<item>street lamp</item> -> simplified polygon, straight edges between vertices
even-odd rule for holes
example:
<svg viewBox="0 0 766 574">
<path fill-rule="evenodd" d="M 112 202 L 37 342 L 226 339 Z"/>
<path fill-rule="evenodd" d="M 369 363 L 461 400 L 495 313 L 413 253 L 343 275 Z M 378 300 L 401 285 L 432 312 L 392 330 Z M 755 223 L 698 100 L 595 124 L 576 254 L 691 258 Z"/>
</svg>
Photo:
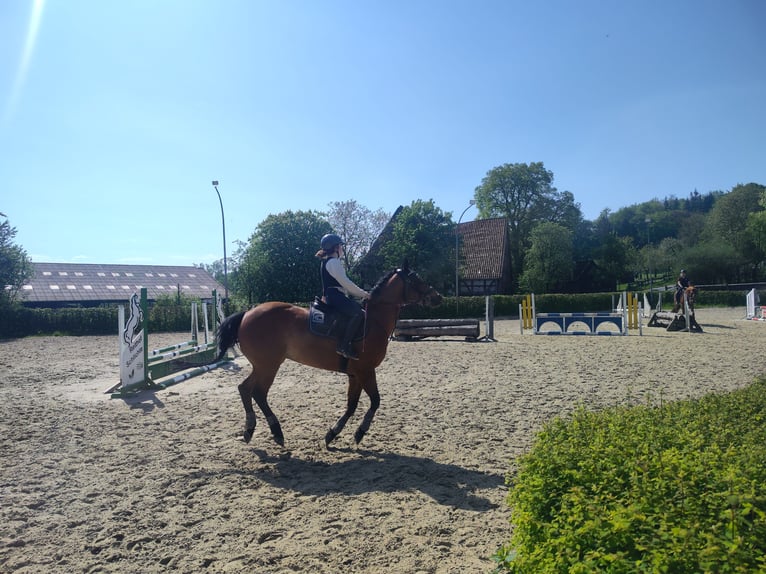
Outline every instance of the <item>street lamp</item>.
<svg viewBox="0 0 766 574">
<path fill-rule="evenodd" d="M 228 280 L 227 265 L 226 246 L 225 223 L 224 210 L 220 193 L 218 190 L 218 186 L 219 182 L 217 180 L 213 180 L 212 183 L 218 196 L 221 212 L 222 219 L 223 241 L 224 265 L 224 272 L 225 300 L 227 307 L 228 305 Z"/>
<path fill-rule="evenodd" d="M 650 217 L 646 217 L 645 222 L 647 225 L 647 252 L 649 273 L 650 287 L 650 295 L 653 290 L 652 255 L 650 249 L 650 225 L 652 221 Z"/>
<path fill-rule="evenodd" d="M 468 206 L 464 209 L 459 218 L 455 231 L 455 257 L 456 261 L 455 268 L 455 287 L 456 309 L 456 315 L 459 307 L 459 260 L 458 229 L 463 217 L 469 208 L 475 205 L 475 200 L 471 199 Z"/>
</svg>

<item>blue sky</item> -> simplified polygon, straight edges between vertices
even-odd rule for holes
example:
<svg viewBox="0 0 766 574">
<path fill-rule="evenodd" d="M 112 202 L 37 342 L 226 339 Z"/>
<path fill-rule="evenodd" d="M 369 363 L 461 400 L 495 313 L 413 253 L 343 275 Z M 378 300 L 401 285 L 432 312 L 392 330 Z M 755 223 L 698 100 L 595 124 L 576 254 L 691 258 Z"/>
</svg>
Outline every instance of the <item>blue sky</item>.
<svg viewBox="0 0 766 574">
<path fill-rule="evenodd" d="M 0 5 L 0 209 L 18 231 L 16 240 L 36 262 L 179 264 L 210 263 L 222 257 L 220 208 L 211 180 L 219 180 L 224 203 L 229 256 L 267 215 L 290 210 L 326 210 L 330 202 L 354 199 L 367 208 L 391 211 L 416 199 L 430 200 L 457 220 L 489 169 L 507 163 L 543 161 L 559 191 L 571 191 L 586 217 L 655 198 L 730 189 L 739 183 L 766 183 L 766 3 L 759 0 L 525 1 L 455 0 L 130 0 L 5 0 Z M 472 207 L 462 220 L 476 217 Z"/>
</svg>

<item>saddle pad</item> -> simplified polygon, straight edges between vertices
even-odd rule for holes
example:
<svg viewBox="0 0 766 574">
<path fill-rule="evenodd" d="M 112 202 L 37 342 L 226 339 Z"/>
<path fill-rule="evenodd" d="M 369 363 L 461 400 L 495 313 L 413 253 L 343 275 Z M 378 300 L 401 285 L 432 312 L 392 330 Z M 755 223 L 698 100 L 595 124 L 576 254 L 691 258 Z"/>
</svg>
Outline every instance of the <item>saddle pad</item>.
<svg viewBox="0 0 766 574">
<path fill-rule="evenodd" d="M 337 322 L 336 314 L 332 312 L 326 304 L 319 302 L 313 302 L 309 309 L 309 330 L 314 334 L 325 337 L 335 337 L 334 328 Z"/>
<path fill-rule="evenodd" d="M 340 312 L 336 311 L 330 306 L 320 300 L 316 300 L 309 306 L 309 328 L 310 332 L 316 335 L 324 337 L 338 338 L 342 337 L 345 327 L 348 322 L 348 318 Z M 352 340 L 357 341 L 362 340 L 364 333 L 364 324 L 359 327 Z"/>
</svg>

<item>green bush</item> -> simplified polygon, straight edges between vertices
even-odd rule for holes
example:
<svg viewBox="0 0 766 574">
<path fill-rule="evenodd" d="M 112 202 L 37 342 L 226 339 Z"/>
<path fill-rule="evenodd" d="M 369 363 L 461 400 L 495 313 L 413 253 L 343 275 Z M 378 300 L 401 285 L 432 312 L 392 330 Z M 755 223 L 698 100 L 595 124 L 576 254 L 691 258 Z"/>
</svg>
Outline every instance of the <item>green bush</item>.
<svg viewBox="0 0 766 574">
<path fill-rule="evenodd" d="M 515 476 L 509 476 L 509 499 L 514 527 L 510 541 L 497 552 L 498 572 L 528 573 L 643 572 L 766 572 L 766 378 L 747 388 L 724 395 L 666 404 L 660 407 L 616 408 L 601 412 L 589 412 L 581 408 L 568 420 L 555 419 L 539 433 L 531 450 L 519 459 Z"/>
</svg>

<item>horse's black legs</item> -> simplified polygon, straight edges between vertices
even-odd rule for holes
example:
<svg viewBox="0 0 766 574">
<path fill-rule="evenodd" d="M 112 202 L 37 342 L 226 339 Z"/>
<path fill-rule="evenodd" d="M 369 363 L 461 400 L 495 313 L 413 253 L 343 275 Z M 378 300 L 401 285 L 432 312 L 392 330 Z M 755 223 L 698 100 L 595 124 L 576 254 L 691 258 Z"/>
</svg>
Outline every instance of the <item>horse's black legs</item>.
<svg viewBox="0 0 766 574">
<path fill-rule="evenodd" d="M 270 428 L 273 438 L 280 446 L 284 446 L 284 438 L 280 423 L 272 411 L 267 401 L 267 394 L 275 375 L 273 372 L 269 378 L 257 377 L 254 372 L 238 386 L 246 414 L 245 427 L 243 437 L 245 442 L 249 443 L 254 433 L 256 426 L 256 417 L 252 403 L 254 399 L 263 413 Z"/>
<path fill-rule="evenodd" d="M 373 372 L 372 377 L 365 382 L 364 389 L 370 399 L 371 404 L 354 436 L 356 444 L 359 444 L 369 429 L 375 414 L 380 404 L 380 397 L 376 381 L 375 373 Z"/>
<path fill-rule="evenodd" d="M 266 394 L 256 387 L 253 392 L 253 397 L 263 413 L 269 426 L 274 441 L 281 446 L 284 446 L 284 438 L 280 423 L 267 402 Z"/>
<path fill-rule="evenodd" d="M 349 419 L 354 414 L 358 404 L 361 393 L 361 388 L 354 376 L 349 375 L 349 383 L 347 399 L 347 407 L 345 412 L 331 429 L 327 433 L 325 437 L 325 442 L 328 446 L 341 432 Z"/>
<path fill-rule="evenodd" d="M 252 403 L 251 380 L 253 376 L 252 374 L 246 379 L 238 387 L 241 399 L 243 403 L 246 414 L 245 426 L 243 436 L 245 443 L 249 443 L 254 433 L 256 426 L 256 417 Z"/>
</svg>

